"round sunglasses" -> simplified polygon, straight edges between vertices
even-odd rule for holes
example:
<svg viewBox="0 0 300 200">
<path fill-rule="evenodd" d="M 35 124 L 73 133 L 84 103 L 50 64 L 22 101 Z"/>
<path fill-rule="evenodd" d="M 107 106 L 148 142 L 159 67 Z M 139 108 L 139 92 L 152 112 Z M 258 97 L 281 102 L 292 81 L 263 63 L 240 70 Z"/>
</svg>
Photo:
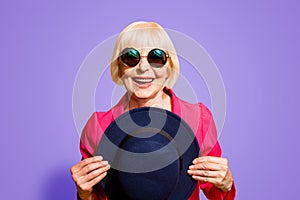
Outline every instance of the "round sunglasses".
<svg viewBox="0 0 300 200">
<path fill-rule="evenodd" d="M 153 49 L 148 53 L 147 58 L 148 63 L 153 67 L 159 68 L 163 67 L 166 63 L 168 58 L 169 58 L 169 55 L 164 52 L 163 50 L 156 48 L 154 49 Z M 147 57 L 145 56 L 141 56 L 138 50 L 137 50 L 133 48 L 125 48 L 122 52 L 119 58 L 120 58 L 124 65 L 128 66 L 129 67 L 133 67 L 137 65 L 140 61 L 141 57 Z"/>
</svg>

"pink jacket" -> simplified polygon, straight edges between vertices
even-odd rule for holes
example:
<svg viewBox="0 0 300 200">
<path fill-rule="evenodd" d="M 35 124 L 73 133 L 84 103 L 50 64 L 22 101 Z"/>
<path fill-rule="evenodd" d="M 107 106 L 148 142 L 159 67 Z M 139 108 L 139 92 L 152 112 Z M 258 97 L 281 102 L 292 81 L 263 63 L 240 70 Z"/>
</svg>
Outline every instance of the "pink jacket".
<svg viewBox="0 0 300 200">
<path fill-rule="evenodd" d="M 172 112 L 179 116 L 187 122 L 194 132 L 200 146 L 201 156 L 212 156 L 221 157 L 221 149 L 217 139 L 217 134 L 212 115 L 208 108 L 201 103 L 193 104 L 188 103 L 178 98 L 171 89 L 164 90 L 171 96 L 172 108 Z M 122 99 L 113 108 L 106 112 L 95 112 L 90 118 L 84 128 L 81 137 L 80 146 L 80 150 L 83 158 L 91 157 L 95 155 L 100 141 L 103 134 L 106 129 L 113 120 L 124 113 L 124 105 L 126 98 L 125 94 Z M 198 182 L 198 185 L 188 200 L 199 200 L 199 190 L 201 188 L 208 199 L 217 200 L 234 200 L 236 191 L 234 184 L 230 192 L 223 192 L 210 183 L 202 183 Z M 96 188 L 94 194 L 94 199 L 97 200 L 108 199 L 101 188 Z"/>
</svg>

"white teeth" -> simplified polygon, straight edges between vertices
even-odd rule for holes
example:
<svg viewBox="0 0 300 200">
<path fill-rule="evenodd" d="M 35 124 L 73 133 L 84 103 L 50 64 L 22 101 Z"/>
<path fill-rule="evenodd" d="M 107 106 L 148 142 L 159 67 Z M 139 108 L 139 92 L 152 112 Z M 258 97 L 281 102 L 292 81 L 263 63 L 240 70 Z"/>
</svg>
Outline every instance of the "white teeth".
<svg viewBox="0 0 300 200">
<path fill-rule="evenodd" d="M 148 83 L 153 81 L 153 79 L 149 78 L 135 78 L 134 80 L 137 82 L 144 83 Z"/>
</svg>

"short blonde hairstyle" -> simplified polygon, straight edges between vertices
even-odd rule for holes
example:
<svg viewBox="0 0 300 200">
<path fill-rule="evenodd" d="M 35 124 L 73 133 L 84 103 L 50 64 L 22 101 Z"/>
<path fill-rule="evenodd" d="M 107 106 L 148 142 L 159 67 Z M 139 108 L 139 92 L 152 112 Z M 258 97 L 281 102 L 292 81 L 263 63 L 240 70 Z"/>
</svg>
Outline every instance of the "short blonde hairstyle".
<svg viewBox="0 0 300 200">
<path fill-rule="evenodd" d="M 122 30 L 117 39 L 115 44 L 112 56 L 110 68 L 112 80 L 117 84 L 122 85 L 121 77 L 120 76 L 118 58 L 123 50 L 128 47 L 139 48 L 159 48 L 165 51 L 169 56 L 169 63 L 171 68 L 170 70 L 170 75 L 165 85 L 170 88 L 174 85 L 177 80 L 179 74 L 180 68 L 177 54 L 176 53 L 175 48 L 169 36 L 165 30 L 158 24 L 154 22 L 149 22 L 139 21 L 130 24 L 126 28 Z"/>
</svg>

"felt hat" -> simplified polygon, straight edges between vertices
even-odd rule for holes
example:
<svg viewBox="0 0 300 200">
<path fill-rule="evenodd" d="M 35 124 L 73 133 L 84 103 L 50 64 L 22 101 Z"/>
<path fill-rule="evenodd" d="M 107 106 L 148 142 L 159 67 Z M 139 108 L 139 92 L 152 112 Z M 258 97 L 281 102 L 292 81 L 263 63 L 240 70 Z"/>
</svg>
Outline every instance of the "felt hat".
<svg viewBox="0 0 300 200">
<path fill-rule="evenodd" d="M 97 154 L 103 156 L 109 163 L 111 167 L 106 176 L 100 183 L 106 194 L 110 200 L 127 200 L 131 199 L 138 200 L 161 200 L 188 199 L 196 187 L 197 183 L 187 172 L 189 166 L 196 157 L 200 156 L 199 145 L 192 130 L 184 120 L 172 112 L 163 109 L 151 107 L 141 107 L 126 112 L 114 120 L 105 131 L 98 147 Z"/>
</svg>

